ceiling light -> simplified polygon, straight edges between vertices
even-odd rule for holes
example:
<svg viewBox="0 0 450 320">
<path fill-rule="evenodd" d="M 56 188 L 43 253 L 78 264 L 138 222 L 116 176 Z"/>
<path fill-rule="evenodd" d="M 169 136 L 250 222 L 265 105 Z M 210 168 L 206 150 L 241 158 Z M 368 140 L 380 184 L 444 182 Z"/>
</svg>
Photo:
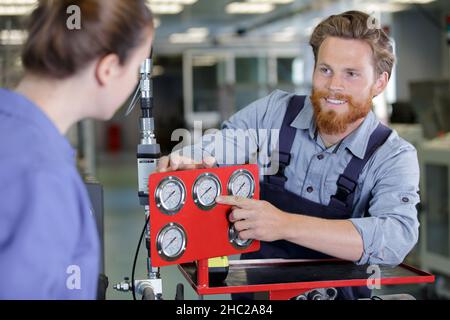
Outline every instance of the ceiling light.
<svg viewBox="0 0 450 320">
<path fill-rule="evenodd" d="M 191 5 L 197 2 L 199 0 L 149 0 L 149 3 L 152 4 L 176 4 L 187 5 Z"/>
<path fill-rule="evenodd" d="M 206 56 L 194 56 L 193 61 L 193 66 L 196 67 L 210 67 L 216 65 L 218 62 L 218 58 L 214 56 L 204 55 Z"/>
<path fill-rule="evenodd" d="M 279 32 L 276 32 L 272 34 L 272 40 L 276 42 L 289 42 L 294 40 L 295 38 L 296 32 L 295 28 L 291 27 L 286 27 L 286 28 Z"/>
<path fill-rule="evenodd" d="M 0 0 L 0 5 L 33 5 L 37 4 L 38 1 L 36 0 Z"/>
<path fill-rule="evenodd" d="M 28 33 L 26 31 L 22 30 L 4 30 L 0 31 L 0 43 L 4 45 L 22 45 L 25 41 L 27 37 Z"/>
<path fill-rule="evenodd" d="M 239 2 L 232 2 L 226 6 L 226 12 L 229 14 L 262 14 L 267 13 L 273 10 L 274 10 L 275 6 L 273 4 L 269 3 L 259 3 Z"/>
<path fill-rule="evenodd" d="M 180 13 L 183 9 L 183 6 L 180 4 L 174 4 L 176 3 L 168 4 L 156 4 L 150 3 L 149 5 L 151 9 L 154 14 L 176 14 Z"/>
<path fill-rule="evenodd" d="M 205 42 L 209 34 L 209 30 L 206 28 L 190 28 L 184 33 L 176 33 L 172 34 L 169 38 L 170 43 L 200 43 Z"/>
<path fill-rule="evenodd" d="M 436 0 L 393 0 L 393 2 L 408 4 L 424 4 L 433 2 Z"/>
<path fill-rule="evenodd" d="M 204 42 L 206 38 L 205 37 L 194 34 L 179 33 L 175 33 L 169 36 L 169 42 L 174 43 L 200 43 Z"/>
<path fill-rule="evenodd" d="M 33 7 L 31 6 L 11 6 L 7 5 L 9 6 L 0 6 L 0 16 L 12 16 L 25 15 L 30 14 L 33 9 Z"/>
<path fill-rule="evenodd" d="M 202 28 L 198 27 L 196 28 L 189 28 L 187 31 L 187 33 L 191 34 L 195 34 L 199 36 L 205 36 L 205 37 L 209 35 L 209 31 L 208 28 Z"/>
<path fill-rule="evenodd" d="M 288 4 L 293 2 L 296 0 L 247 0 L 247 2 L 254 3 L 262 3 L 279 4 Z"/>
</svg>

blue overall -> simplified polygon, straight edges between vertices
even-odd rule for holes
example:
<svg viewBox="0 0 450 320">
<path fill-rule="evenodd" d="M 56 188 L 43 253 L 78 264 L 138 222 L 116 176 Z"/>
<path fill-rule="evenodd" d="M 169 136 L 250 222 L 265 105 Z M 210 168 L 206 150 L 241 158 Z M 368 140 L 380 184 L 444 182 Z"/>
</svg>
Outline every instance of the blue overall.
<svg viewBox="0 0 450 320">
<path fill-rule="evenodd" d="M 303 108 L 306 96 L 294 96 L 289 103 L 280 131 L 279 146 L 279 170 L 277 174 L 271 176 L 267 175 L 261 183 L 261 189 L 260 199 L 269 202 L 281 210 L 291 213 L 302 214 L 327 219 L 348 219 L 353 218 L 353 206 L 354 194 L 359 176 L 367 162 L 378 148 L 386 141 L 392 131 L 381 123 L 373 132 L 369 140 L 364 159 L 353 156 L 346 168 L 337 181 L 337 193 L 331 197 L 329 205 L 322 205 L 299 196 L 285 189 L 286 178 L 283 171 L 290 164 L 291 156 L 291 150 L 297 129 L 290 125 Z M 275 258 L 292 259 L 326 259 L 333 258 L 326 255 L 295 244 L 291 242 L 281 240 L 273 242 L 261 242 L 261 251 L 243 254 L 241 259 L 271 259 Z M 338 299 L 356 299 L 370 297 L 371 291 L 366 287 L 349 287 L 338 289 Z M 240 298 L 246 298 L 243 294 Z"/>
</svg>

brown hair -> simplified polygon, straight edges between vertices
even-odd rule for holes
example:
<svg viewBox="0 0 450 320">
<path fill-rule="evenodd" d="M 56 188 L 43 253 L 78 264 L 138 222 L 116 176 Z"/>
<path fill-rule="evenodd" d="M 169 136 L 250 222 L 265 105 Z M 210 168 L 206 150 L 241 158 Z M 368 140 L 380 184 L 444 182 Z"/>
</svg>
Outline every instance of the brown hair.
<svg viewBox="0 0 450 320">
<path fill-rule="evenodd" d="M 29 36 L 23 48 L 22 57 L 23 64 L 26 70 L 37 74 L 59 79 L 68 77 L 75 74 L 95 59 L 111 53 L 117 54 L 122 65 L 126 62 L 131 50 L 140 45 L 149 30 L 153 30 L 153 19 L 151 11 L 146 4 L 146 0 L 39 0 L 38 6 L 29 17 L 28 26 Z M 72 30 L 68 29 L 67 22 L 71 14 L 67 13 L 71 5 L 79 6 L 81 17 L 81 28 Z"/>
<path fill-rule="evenodd" d="M 309 42 L 312 47 L 314 54 L 316 64 L 317 62 L 319 49 L 323 41 L 328 37 L 337 37 L 347 39 L 354 39 L 363 40 L 371 46 L 373 53 L 374 66 L 377 74 L 380 75 L 384 72 L 388 73 L 390 78 L 395 61 L 392 43 L 387 35 L 381 28 L 371 27 L 370 24 L 372 17 L 363 12 L 357 11 L 348 11 L 337 15 L 332 15 L 325 19 L 314 29 Z"/>
</svg>

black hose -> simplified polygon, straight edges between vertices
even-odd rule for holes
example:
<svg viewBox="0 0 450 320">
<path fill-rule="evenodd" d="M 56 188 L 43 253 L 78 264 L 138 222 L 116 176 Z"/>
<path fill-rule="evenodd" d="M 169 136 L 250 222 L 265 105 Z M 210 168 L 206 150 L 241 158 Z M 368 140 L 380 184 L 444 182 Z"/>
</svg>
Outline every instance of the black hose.
<svg viewBox="0 0 450 320">
<path fill-rule="evenodd" d="M 146 229 L 149 222 L 149 216 L 146 220 L 146 222 L 139 239 L 138 245 L 135 253 L 133 265 L 132 269 L 132 273 L 131 286 L 132 290 L 133 300 L 138 300 L 136 299 L 135 290 L 135 284 L 134 286 L 135 278 L 135 270 L 138 256 L 140 248 Z"/>
</svg>

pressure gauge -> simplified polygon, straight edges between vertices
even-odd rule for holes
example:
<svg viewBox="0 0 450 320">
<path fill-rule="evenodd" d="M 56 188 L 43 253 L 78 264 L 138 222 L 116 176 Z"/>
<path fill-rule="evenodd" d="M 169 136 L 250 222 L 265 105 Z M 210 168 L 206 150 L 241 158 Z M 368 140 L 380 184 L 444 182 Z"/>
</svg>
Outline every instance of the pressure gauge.
<svg viewBox="0 0 450 320">
<path fill-rule="evenodd" d="M 186 249 L 187 241 L 186 233 L 184 229 L 181 225 L 174 223 L 170 223 L 161 229 L 157 236 L 157 249 L 158 253 L 164 260 L 168 261 L 172 261 L 176 260 L 182 256 Z"/>
<path fill-rule="evenodd" d="M 255 181 L 252 174 L 248 171 L 244 169 L 241 169 L 234 172 L 230 178 L 227 186 L 227 190 L 229 195 L 237 196 L 247 198 L 251 198 L 254 196 L 255 188 Z"/>
<path fill-rule="evenodd" d="M 235 228 L 234 225 L 230 225 L 228 233 L 230 243 L 237 249 L 238 249 L 242 250 L 247 248 L 252 244 L 253 240 L 251 239 L 243 240 L 239 238 L 238 233 Z"/>
<path fill-rule="evenodd" d="M 215 200 L 221 193 L 221 184 L 218 178 L 214 175 L 210 173 L 204 173 L 197 178 L 193 186 L 193 198 L 196 205 L 200 208 L 204 210 L 209 210 L 213 208 L 216 204 Z"/>
<path fill-rule="evenodd" d="M 157 206 L 162 212 L 169 215 L 173 215 L 177 213 L 183 206 L 185 202 L 186 194 L 186 189 L 182 181 L 175 177 L 169 176 L 161 181 L 156 189 L 155 194 L 155 198 Z"/>
</svg>

